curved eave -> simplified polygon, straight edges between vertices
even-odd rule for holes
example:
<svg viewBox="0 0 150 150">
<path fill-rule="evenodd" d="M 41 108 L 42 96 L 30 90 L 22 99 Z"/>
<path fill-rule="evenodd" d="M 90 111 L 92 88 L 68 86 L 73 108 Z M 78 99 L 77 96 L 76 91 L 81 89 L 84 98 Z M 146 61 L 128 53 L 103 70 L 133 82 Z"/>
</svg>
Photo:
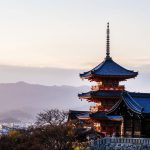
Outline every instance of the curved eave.
<svg viewBox="0 0 150 150">
<path fill-rule="evenodd" d="M 78 97 L 81 99 L 89 99 L 89 100 L 93 98 L 100 99 L 106 99 L 104 100 L 109 99 L 115 99 L 121 97 L 118 95 L 112 95 L 108 96 L 110 95 L 104 96 L 98 95 L 94 95 L 94 93 L 81 93 L 83 94 L 78 94 Z"/>
<path fill-rule="evenodd" d="M 121 103 L 122 101 L 122 99 L 120 99 L 111 109 L 106 112 L 107 115 L 109 115 L 113 113 L 118 107 Z"/>
<path fill-rule="evenodd" d="M 79 96 L 78 94 L 79 99 L 89 99 L 87 100 L 94 99 L 99 99 L 103 100 L 104 98 L 104 100 L 109 99 L 116 99 L 120 97 L 118 96 L 90 96 L 92 95 L 86 96 Z"/>
<path fill-rule="evenodd" d="M 108 120 L 107 116 L 104 114 L 100 115 L 102 116 L 97 116 L 98 113 L 100 113 L 100 112 L 96 112 L 91 114 L 88 116 L 92 119 L 97 120 Z"/>
<path fill-rule="evenodd" d="M 102 118 L 90 117 L 92 120 L 101 121 L 105 121 L 110 119 L 107 118 Z"/>
<path fill-rule="evenodd" d="M 79 74 L 80 78 L 83 79 L 87 79 L 91 77 L 92 77 L 92 73 L 88 72 L 90 73 L 87 73 Z"/>
<path fill-rule="evenodd" d="M 138 72 L 135 72 L 131 75 L 113 75 L 109 74 L 111 75 L 107 74 L 100 74 L 90 73 L 84 74 L 80 74 L 81 79 L 84 79 L 93 80 L 93 78 L 97 78 L 101 79 L 108 78 L 112 78 L 117 79 L 115 78 L 122 80 L 133 78 L 135 78 L 138 74 Z"/>
<path fill-rule="evenodd" d="M 93 120 L 100 121 L 110 121 L 121 122 L 123 120 L 121 119 L 115 119 L 103 118 L 99 118 L 89 117 Z"/>
<path fill-rule="evenodd" d="M 122 121 L 122 118 L 114 118 L 116 117 L 112 118 L 106 115 L 105 116 L 101 116 L 97 117 L 99 116 L 95 117 L 97 116 L 92 116 L 92 115 L 91 113 L 90 117 L 92 120 L 101 121 L 107 121 L 105 120 L 109 121 L 113 121 L 117 122 L 116 121 L 118 122 Z"/>
<path fill-rule="evenodd" d="M 86 99 L 91 98 L 91 93 L 89 91 L 88 93 L 84 93 L 78 94 L 78 97 L 81 99 Z"/>
<path fill-rule="evenodd" d="M 124 98 L 124 94 L 122 95 L 120 100 L 107 112 L 107 116 L 108 115 L 112 113 L 118 108 L 122 101 L 123 102 L 124 102 L 129 109 L 135 113 L 140 114 L 144 113 L 143 112 L 143 107 L 142 107 L 137 103 L 136 103 L 132 97 L 126 92 L 125 94 L 127 94 L 127 95 L 130 100 L 126 100 L 128 99 Z"/>
<path fill-rule="evenodd" d="M 130 100 L 128 100 L 122 96 L 122 98 L 130 110 L 136 113 L 141 114 L 142 114 L 143 110 L 143 106 L 142 108 L 138 103 L 136 103 L 132 97 L 127 93 L 126 93 Z"/>
</svg>

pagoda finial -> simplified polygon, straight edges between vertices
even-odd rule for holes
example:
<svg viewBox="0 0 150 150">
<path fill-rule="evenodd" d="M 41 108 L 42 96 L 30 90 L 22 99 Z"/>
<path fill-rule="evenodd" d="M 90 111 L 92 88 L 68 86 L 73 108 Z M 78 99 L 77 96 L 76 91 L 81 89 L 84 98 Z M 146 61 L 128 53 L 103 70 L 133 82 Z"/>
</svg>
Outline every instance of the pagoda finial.
<svg viewBox="0 0 150 150">
<path fill-rule="evenodd" d="M 106 33 L 107 33 L 106 46 L 106 58 L 110 58 L 110 40 L 109 33 L 110 35 L 109 25 L 109 21 L 107 24 L 107 29 Z"/>
</svg>

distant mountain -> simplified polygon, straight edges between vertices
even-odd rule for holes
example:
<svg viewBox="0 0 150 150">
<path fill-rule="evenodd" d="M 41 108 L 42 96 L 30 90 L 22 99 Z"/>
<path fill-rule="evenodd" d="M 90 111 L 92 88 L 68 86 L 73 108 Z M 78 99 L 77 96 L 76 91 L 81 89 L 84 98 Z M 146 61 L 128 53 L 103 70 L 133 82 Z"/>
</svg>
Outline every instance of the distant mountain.
<svg viewBox="0 0 150 150">
<path fill-rule="evenodd" d="M 63 86 L 47 86 L 35 84 L 30 84 L 23 82 L 16 82 L 18 83 L 14 83 L 0 84 L 0 122 L 3 120 L 7 120 L 7 118 L 10 118 L 18 121 L 27 120 L 32 120 L 35 115 L 43 110 L 48 109 L 55 108 L 68 110 L 69 109 L 76 109 L 81 107 L 81 109 L 86 109 L 88 105 L 85 101 L 83 102 L 80 101 L 77 96 L 78 93 L 89 90 L 89 86 L 74 87 L 65 85 Z"/>
<path fill-rule="evenodd" d="M 3 122 L 8 123 L 18 123 L 22 121 L 24 122 L 29 121 L 30 121 L 34 120 L 34 116 L 30 113 L 32 112 L 28 113 L 26 110 L 26 112 L 18 110 L 11 110 L 0 114 L 0 123 L 5 123 Z"/>
<path fill-rule="evenodd" d="M 14 118 L 7 117 L 5 118 L 0 120 L 0 123 L 9 123 L 7 124 L 12 123 L 21 123 L 21 121 L 17 119 L 16 120 L 14 116 Z"/>
</svg>

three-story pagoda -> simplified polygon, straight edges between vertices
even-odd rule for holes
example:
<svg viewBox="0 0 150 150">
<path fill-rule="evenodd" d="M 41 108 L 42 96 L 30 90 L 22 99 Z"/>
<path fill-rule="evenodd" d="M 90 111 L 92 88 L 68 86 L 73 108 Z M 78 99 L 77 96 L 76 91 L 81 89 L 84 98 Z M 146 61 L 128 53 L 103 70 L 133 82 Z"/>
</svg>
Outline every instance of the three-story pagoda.
<svg viewBox="0 0 150 150">
<path fill-rule="evenodd" d="M 91 106 L 90 109 L 90 117 L 93 122 L 94 122 L 97 129 L 98 130 L 102 132 L 107 132 L 112 133 L 114 129 L 114 125 L 117 131 L 121 129 L 117 129 L 121 127 L 122 121 L 120 116 L 109 116 L 109 118 L 106 114 L 119 100 L 121 94 L 125 89 L 124 85 L 119 85 L 120 81 L 126 81 L 127 79 L 134 78 L 138 75 L 138 72 L 136 72 L 126 69 L 115 62 L 110 56 L 110 40 L 109 33 L 110 35 L 109 23 L 108 22 L 107 27 L 106 52 L 106 56 L 103 62 L 91 70 L 80 74 L 81 79 L 87 79 L 90 81 L 95 81 L 96 85 L 91 87 L 91 91 L 87 93 L 83 93 L 78 95 L 80 99 L 85 99 L 90 102 L 95 102 L 96 104 L 95 106 Z"/>
</svg>

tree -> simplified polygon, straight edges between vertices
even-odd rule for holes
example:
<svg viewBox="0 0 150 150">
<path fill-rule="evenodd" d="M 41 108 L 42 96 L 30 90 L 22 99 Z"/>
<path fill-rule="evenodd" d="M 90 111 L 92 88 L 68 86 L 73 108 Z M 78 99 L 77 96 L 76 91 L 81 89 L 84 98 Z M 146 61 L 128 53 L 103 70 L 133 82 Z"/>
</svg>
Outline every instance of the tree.
<svg viewBox="0 0 150 150">
<path fill-rule="evenodd" d="M 31 127 L 26 130 L 19 131 L 19 134 L 15 132 L 11 132 L 7 135 L 2 136 L 0 139 L 0 150 L 8 150 L 6 149 L 13 150 L 61 150 L 71 150 L 73 142 L 75 142 L 75 137 L 76 137 L 74 128 L 66 122 L 67 120 L 67 113 L 63 111 L 59 111 L 58 109 L 53 109 L 45 111 L 42 113 L 38 114 L 37 118 L 37 122 L 38 126 L 34 127 Z"/>
<path fill-rule="evenodd" d="M 37 117 L 37 121 L 36 124 L 39 125 L 48 125 L 55 126 L 64 124 L 66 122 L 68 115 L 68 113 L 64 111 L 61 111 L 57 109 L 52 109 L 50 110 L 46 110 L 43 112 L 39 113 Z"/>
<path fill-rule="evenodd" d="M 68 126 L 60 125 L 58 126 L 39 126 L 41 127 L 37 128 L 37 131 L 33 133 L 36 137 L 40 137 L 40 140 L 42 144 L 43 144 L 45 148 L 51 150 L 49 149 L 58 150 L 68 150 L 72 149 L 72 143 L 74 140 L 74 135 L 69 133 L 70 129 L 71 130 Z"/>
</svg>

